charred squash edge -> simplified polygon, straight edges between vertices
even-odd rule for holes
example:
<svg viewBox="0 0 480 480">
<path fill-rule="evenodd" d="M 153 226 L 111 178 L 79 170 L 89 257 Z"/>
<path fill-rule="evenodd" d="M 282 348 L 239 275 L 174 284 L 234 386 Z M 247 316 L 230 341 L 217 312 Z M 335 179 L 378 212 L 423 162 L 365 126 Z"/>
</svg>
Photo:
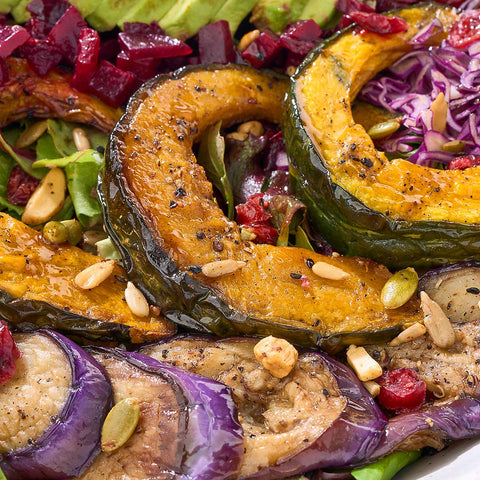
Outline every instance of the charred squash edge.
<svg viewBox="0 0 480 480">
<path fill-rule="evenodd" d="M 294 190 L 306 205 L 314 226 L 331 244 L 344 254 L 364 256 L 380 262 L 392 268 L 401 268 L 408 266 L 423 268 L 459 261 L 478 259 L 480 252 L 480 225 L 468 225 L 445 221 L 421 221 L 393 220 L 385 215 L 368 207 L 347 190 L 332 182 L 329 171 L 316 150 L 301 119 L 301 109 L 295 95 L 296 81 L 315 59 L 320 52 L 343 35 L 353 35 L 353 26 L 338 33 L 321 44 L 309 54 L 291 81 L 283 124 L 284 137 L 291 162 L 290 172 Z M 445 6 L 428 3 L 417 5 L 411 8 L 450 8 Z M 396 12 L 401 14 L 402 10 Z"/>
</svg>

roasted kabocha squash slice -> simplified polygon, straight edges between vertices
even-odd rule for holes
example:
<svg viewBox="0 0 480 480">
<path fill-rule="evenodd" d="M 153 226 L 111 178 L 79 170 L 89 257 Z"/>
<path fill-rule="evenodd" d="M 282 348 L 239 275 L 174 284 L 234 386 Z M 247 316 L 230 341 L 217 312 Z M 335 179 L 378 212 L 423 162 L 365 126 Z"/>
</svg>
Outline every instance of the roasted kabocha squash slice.
<svg viewBox="0 0 480 480">
<path fill-rule="evenodd" d="M 114 109 L 95 97 L 78 91 L 70 86 L 71 75 L 55 68 L 43 76 L 37 75 L 30 67 L 25 59 L 11 57 L 7 61 L 9 80 L 0 86 L 0 127 L 26 117 L 59 118 L 68 121 L 88 124 L 108 133 L 112 130 L 122 113 L 121 109 Z"/>
<path fill-rule="evenodd" d="M 203 168 L 197 163 L 192 147 L 206 129 L 220 120 L 226 125 L 255 118 L 277 123 L 281 117 L 286 83 L 283 77 L 242 66 L 214 66 L 182 69 L 171 76 L 160 76 L 148 83 L 134 95 L 110 139 L 101 191 L 107 229 L 121 251 L 128 275 L 143 291 L 151 302 L 161 307 L 165 317 L 188 327 L 224 336 L 238 334 L 274 334 L 303 345 L 319 345 L 332 351 L 347 342 L 361 343 L 367 339 L 386 340 L 405 322 L 419 317 L 416 298 L 400 309 L 387 311 L 380 301 L 380 291 L 390 274 L 386 268 L 364 259 L 326 257 L 300 248 L 257 245 L 242 241 L 239 227 L 227 218 L 214 200 L 212 188 Z M 334 280 L 315 275 L 311 267 L 317 262 L 325 262 L 343 271 L 342 279 Z M 214 276 L 203 274 L 218 260 L 240 262 L 233 274 Z"/>
<path fill-rule="evenodd" d="M 290 87 L 284 119 L 284 137 L 292 164 L 291 173 L 298 196 L 306 203 L 315 226 L 330 243 L 345 254 L 366 256 L 392 267 L 414 266 L 425 267 L 454 261 L 478 258 L 480 254 L 480 169 L 438 170 L 414 164 L 402 159 L 389 161 L 383 153 L 376 150 L 364 127 L 354 121 L 351 105 L 363 85 L 374 76 L 414 47 L 408 40 L 438 18 L 445 29 L 431 39 L 432 44 L 439 44 L 458 17 L 455 8 L 434 4 L 425 4 L 394 12 L 405 19 L 409 27 L 407 31 L 389 35 L 360 32 L 350 28 L 323 43 L 308 57 L 293 79 Z"/>
<path fill-rule="evenodd" d="M 44 240 L 43 235 L 4 213 L 0 213 L 0 318 L 21 329 L 29 329 L 33 327 L 44 327 L 53 328 L 70 336 L 92 340 L 119 342 L 141 342 L 171 335 L 175 332 L 174 326 L 169 321 L 159 317 L 140 318 L 131 312 L 124 298 L 126 275 L 124 270 L 117 266 L 110 277 L 99 285 L 89 290 L 84 290 L 77 287 L 74 280 L 78 273 L 103 259 L 68 244 L 58 246 L 50 244 Z"/>
</svg>

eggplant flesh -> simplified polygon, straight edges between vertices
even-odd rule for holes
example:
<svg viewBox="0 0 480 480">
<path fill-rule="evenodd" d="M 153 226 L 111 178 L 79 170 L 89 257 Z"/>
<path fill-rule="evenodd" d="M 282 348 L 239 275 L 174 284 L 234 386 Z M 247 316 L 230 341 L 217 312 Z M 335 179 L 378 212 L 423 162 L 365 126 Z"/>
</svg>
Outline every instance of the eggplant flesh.
<svg viewBox="0 0 480 480">
<path fill-rule="evenodd" d="M 170 366 L 163 365 L 151 358 L 136 354 L 103 348 L 91 349 L 93 355 L 104 367 L 112 382 L 115 403 L 127 398 L 136 398 L 140 405 L 140 418 L 134 433 L 122 447 L 112 452 L 102 452 L 85 474 L 81 476 L 82 480 L 189 479 L 215 479 L 226 478 L 238 469 L 242 445 L 239 425 L 232 417 L 237 413 L 233 402 L 224 396 L 230 394 L 224 386 L 212 381 L 178 371 L 183 378 L 176 377 Z M 206 418 L 203 406 L 193 404 L 192 397 L 185 389 L 201 391 L 203 403 L 208 404 L 210 400 L 217 405 L 219 419 Z M 215 430 L 220 437 L 207 437 Z M 209 465 L 213 451 L 217 458 Z M 206 427 L 209 434 L 201 436 Z"/>
<path fill-rule="evenodd" d="M 452 322 L 463 322 L 480 320 L 480 310 L 479 306 L 480 296 L 480 262 L 461 262 L 440 267 L 432 270 L 424 274 L 419 281 L 419 288 L 426 291 L 431 298 L 439 304 Z"/>
<path fill-rule="evenodd" d="M 329 365 L 318 352 L 306 352 L 302 354 L 292 372 L 283 379 L 275 378 L 257 362 L 252 349 L 259 339 L 245 338 L 235 338 L 215 341 L 207 337 L 195 336 L 187 336 L 144 347 L 141 352 L 162 361 L 216 380 L 229 386 L 232 390 L 234 400 L 239 409 L 239 419 L 244 432 L 244 454 L 238 478 L 282 478 L 311 469 L 314 465 L 308 462 L 324 461 L 316 450 L 320 448 L 327 450 L 325 445 L 319 446 L 319 440 L 340 418 L 347 407 L 348 400 L 339 387 L 337 379 L 332 373 Z M 369 441 L 374 445 L 384 425 L 382 413 L 374 411 L 378 424 L 370 433 Z M 290 463 L 291 458 L 310 450 L 313 458 L 304 457 L 300 460 Z M 341 455 L 334 459 L 337 446 L 332 443 L 330 461 L 340 461 Z M 274 469 L 285 462 L 285 468 Z"/>
<path fill-rule="evenodd" d="M 56 345 L 54 341 L 46 336 L 26 334 L 16 334 L 15 341 L 23 355 L 16 362 L 17 367 L 14 377 L 0 389 L 0 405 L 2 405 L 2 420 L 0 434 L 0 454 L 26 447 L 36 441 L 47 429 L 52 423 L 51 419 L 58 417 L 67 400 L 72 380 L 72 370 L 64 351 Z"/>
</svg>

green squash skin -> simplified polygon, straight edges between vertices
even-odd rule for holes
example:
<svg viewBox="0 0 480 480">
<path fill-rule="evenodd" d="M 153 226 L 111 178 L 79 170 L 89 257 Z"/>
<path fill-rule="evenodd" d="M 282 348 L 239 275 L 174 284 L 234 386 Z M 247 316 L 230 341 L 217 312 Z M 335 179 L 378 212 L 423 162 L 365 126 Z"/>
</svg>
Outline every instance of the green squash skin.
<svg viewBox="0 0 480 480">
<path fill-rule="evenodd" d="M 350 332 L 323 337 L 317 332 L 253 317 L 233 309 L 214 291 L 196 280 L 185 271 L 180 270 L 160 245 L 150 230 L 138 202 L 132 196 L 122 176 L 122 165 L 115 153 L 116 149 L 121 147 L 122 120 L 111 135 L 106 154 L 106 164 L 98 190 L 100 200 L 103 207 L 106 230 L 121 253 L 129 279 L 143 292 L 150 303 L 159 307 L 166 318 L 190 330 L 225 337 L 241 335 L 258 336 L 274 335 L 288 340 L 297 345 L 308 347 L 318 346 L 331 353 L 337 352 L 350 344 L 380 343 L 389 340 L 401 331 L 401 326 L 391 327 L 380 331 Z M 127 125 L 130 112 L 135 111 L 148 93 L 150 89 L 159 83 L 173 79 L 168 75 L 160 75 L 146 84 L 131 98 L 123 119 Z M 175 72 L 172 77 L 177 79 L 197 69 L 244 68 L 236 65 L 214 65 L 209 67 L 199 66 L 186 67 Z M 266 75 L 275 75 L 272 71 Z"/>
<path fill-rule="evenodd" d="M 322 43 L 308 55 L 291 80 L 291 86 L 287 94 L 286 109 L 282 124 L 283 134 L 291 165 L 290 171 L 292 188 L 298 198 L 306 204 L 312 225 L 332 246 L 345 255 L 366 257 L 381 263 L 393 269 L 399 269 L 411 266 L 421 270 L 448 263 L 480 259 L 480 225 L 469 225 L 438 221 L 416 221 L 394 220 L 379 212 L 368 207 L 347 191 L 331 181 L 330 174 L 320 155 L 315 149 L 301 119 L 300 108 L 295 95 L 295 81 L 322 50 L 341 35 L 349 34 L 352 30 L 351 26 Z"/>
<path fill-rule="evenodd" d="M 29 331 L 41 328 L 47 328 L 56 330 L 73 339 L 78 343 L 83 344 L 93 341 L 113 342 L 117 343 L 130 342 L 130 327 L 112 322 L 105 322 L 88 318 L 68 312 L 43 301 L 22 299 L 15 298 L 6 292 L 0 290 L 0 319 L 6 322 L 17 331 Z"/>
</svg>

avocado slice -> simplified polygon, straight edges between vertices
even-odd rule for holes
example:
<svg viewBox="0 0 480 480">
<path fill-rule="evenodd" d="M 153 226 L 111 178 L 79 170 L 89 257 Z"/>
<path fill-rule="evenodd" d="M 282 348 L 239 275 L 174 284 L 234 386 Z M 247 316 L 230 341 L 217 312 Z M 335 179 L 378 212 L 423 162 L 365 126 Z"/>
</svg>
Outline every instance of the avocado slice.
<svg viewBox="0 0 480 480">
<path fill-rule="evenodd" d="M 335 5 L 335 0 L 308 0 L 299 17 L 299 19 L 314 19 L 322 28 L 326 25 L 331 21 L 334 16 L 336 12 Z"/>
<path fill-rule="evenodd" d="M 179 0 L 161 20 L 160 24 L 167 34 L 180 39 L 186 39 L 196 34 L 201 27 L 209 23 L 213 17 L 224 4 L 226 0 Z"/>
<path fill-rule="evenodd" d="M 132 6 L 126 12 L 119 20 L 118 24 L 121 28 L 125 22 L 140 22 L 149 23 L 153 21 L 158 21 L 164 17 L 166 13 L 176 5 L 176 0 L 164 0 L 160 2 L 157 0 L 139 0 Z"/>
<path fill-rule="evenodd" d="M 26 9 L 26 7 L 30 1 L 31 0 L 21 0 L 16 2 L 15 1 L 16 5 L 12 5 L 12 9 L 11 11 L 12 15 L 17 23 L 24 23 L 30 18 L 30 14 Z"/>
<path fill-rule="evenodd" d="M 128 10 L 132 8 L 132 0 L 100 0 L 97 4 L 96 8 L 86 19 L 94 29 L 101 31 L 105 31 L 113 29 L 117 24 L 118 26 L 120 20 Z"/>
<path fill-rule="evenodd" d="M 252 13 L 251 22 L 254 23 L 257 28 L 262 29 L 268 28 L 278 34 L 282 32 L 288 24 L 299 19 L 309 0 L 259 0 Z M 320 3 L 324 2 L 326 0 L 316 0 Z M 330 0 L 326 1 L 330 4 Z"/>
<path fill-rule="evenodd" d="M 18 0 L 0 0 L 0 13 L 2 13 L 6 14 L 10 12 L 13 6 L 14 7 L 18 2 Z"/>
<path fill-rule="evenodd" d="M 257 0 L 244 0 L 240 1 L 236 0 L 227 0 L 221 8 L 217 12 L 211 21 L 214 22 L 222 19 L 228 21 L 232 35 L 234 35 L 243 19 L 247 16 L 257 3 Z"/>
</svg>

